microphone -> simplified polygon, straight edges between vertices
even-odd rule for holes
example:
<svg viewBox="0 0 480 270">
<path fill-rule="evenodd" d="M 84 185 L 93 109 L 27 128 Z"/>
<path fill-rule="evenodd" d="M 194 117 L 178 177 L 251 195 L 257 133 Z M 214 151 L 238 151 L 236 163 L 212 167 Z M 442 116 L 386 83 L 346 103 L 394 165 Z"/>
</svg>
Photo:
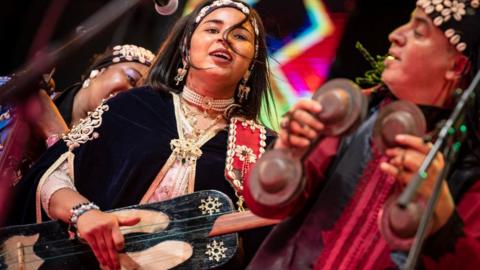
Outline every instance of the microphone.
<svg viewBox="0 0 480 270">
<path fill-rule="evenodd" d="M 178 0 L 154 0 L 155 8 L 156 11 L 161 15 L 170 15 L 174 13 L 177 10 L 178 6 Z"/>
<path fill-rule="evenodd" d="M 316 115 L 317 119 L 325 124 L 325 129 L 316 141 L 312 143 L 308 150 L 301 159 L 293 157 L 290 149 L 274 149 L 266 152 L 258 161 L 253 169 L 248 182 L 250 193 L 255 201 L 261 205 L 270 206 L 277 206 L 281 207 L 286 205 L 297 198 L 304 188 L 305 184 L 302 162 L 316 147 L 323 138 L 329 136 L 336 136 L 348 134 L 355 130 L 366 117 L 368 104 L 366 97 L 362 94 L 361 90 L 356 84 L 349 80 L 345 79 L 334 79 L 323 85 L 311 98 L 320 103 L 322 107 L 322 111 Z"/>
</svg>

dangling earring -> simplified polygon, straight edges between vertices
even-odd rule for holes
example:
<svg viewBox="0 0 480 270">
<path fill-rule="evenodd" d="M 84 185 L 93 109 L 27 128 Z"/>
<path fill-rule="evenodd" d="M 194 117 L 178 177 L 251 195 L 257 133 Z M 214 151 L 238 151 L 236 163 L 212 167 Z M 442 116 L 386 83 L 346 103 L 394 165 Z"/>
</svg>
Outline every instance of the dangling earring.
<svg viewBox="0 0 480 270">
<path fill-rule="evenodd" d="M 247 84 L 250 74 L 250 70 L 248 70 L 244 76 L 241 83 L 240 82 L 238 93 L 237 95 L 239 99 L 239 103 L 243 103 L 242 102 L 247 100 L 248 99 L 248 95 L 250 91 L 250 88 Z"/>
<path fill-rule="evenodd" d="M 180 85 L 178 84 L 183 81 L 185 76 L 186 76 L 188 69 L 188 67 L 186 66 L 183 67 L 178 69 L 177 74 L 174 78 L 175 82 L 176 80 L 176 85 Z"/>
</svg>

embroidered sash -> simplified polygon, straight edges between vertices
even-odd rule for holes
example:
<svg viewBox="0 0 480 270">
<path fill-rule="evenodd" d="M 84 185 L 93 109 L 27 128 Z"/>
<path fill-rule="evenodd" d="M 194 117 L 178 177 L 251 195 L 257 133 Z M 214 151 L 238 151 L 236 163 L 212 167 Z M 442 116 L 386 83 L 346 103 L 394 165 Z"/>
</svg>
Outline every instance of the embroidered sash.
<svg viewBox="0 0 480 270">
<path fill-rule="evenodd" d="M 242 211 L 245 210 L 243 204 L 244 200 L 243 193 L 243 182 L 249 175 L 253 166 L 252 166 L 261 156 L 265 152 L 266 142 L 266 129 L 261 125 L 256 123 L 252 120 L 247 120 L 239 117 L 235 117 L 230 120 L 225 175 L 226 179 L 230 182 L 238 198 L 237 205 L 238 210 Z"/>
</svg>

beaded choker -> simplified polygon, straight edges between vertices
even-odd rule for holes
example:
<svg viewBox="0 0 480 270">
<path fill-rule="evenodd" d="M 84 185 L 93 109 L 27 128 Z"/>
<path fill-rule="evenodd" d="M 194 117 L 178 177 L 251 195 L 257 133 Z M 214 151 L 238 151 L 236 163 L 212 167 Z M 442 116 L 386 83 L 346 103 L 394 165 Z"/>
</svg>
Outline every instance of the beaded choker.
<svg viewBox="0 0 480 270">
<path fill-rule="evenodd" d="M 186 86 L 184 86 L 183 91 L 181 95 L 183 99 L 192 104 L 198 106 L 206 111 L 210 110 L 218 112 L 224 112 L 230 105 L 234 103 L 234 98 L 224 99 L 215 99 L 205 96 L 203 96 L 190 89 Z"/>
</svg>

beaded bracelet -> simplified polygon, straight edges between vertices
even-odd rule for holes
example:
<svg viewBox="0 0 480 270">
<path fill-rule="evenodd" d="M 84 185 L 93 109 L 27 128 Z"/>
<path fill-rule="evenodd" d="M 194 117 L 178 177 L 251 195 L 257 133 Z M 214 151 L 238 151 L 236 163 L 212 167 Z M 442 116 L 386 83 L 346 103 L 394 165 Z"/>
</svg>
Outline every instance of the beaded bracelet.
<svg viewBox="0 0 480 270">
<path fill-rule="evenodd" d="M 70 224 L 72 224 L 75 228 L 79 217 L 87 212 L 91 210 L 98 210 L 100 209 L 97 205 L 92 202 L 87 202 L 85 203 L 81 203 L 75 206 L 70 210 L 71 214 L 70 218 L 69 219 Z"/>
</svg>

